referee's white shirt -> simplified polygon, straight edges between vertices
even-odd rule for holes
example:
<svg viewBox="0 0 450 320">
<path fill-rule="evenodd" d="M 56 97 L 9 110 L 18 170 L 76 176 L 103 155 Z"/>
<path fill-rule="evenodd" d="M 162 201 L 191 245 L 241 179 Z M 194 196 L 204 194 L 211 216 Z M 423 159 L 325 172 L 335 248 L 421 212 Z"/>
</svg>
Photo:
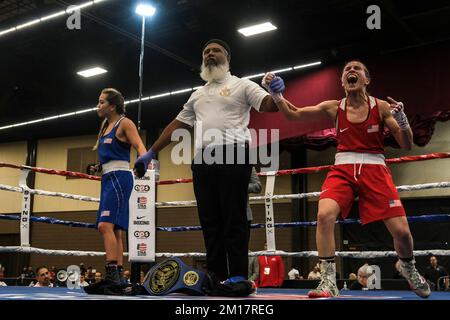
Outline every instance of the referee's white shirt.
<svg viewBox="0 0 450 320">
<path fill-rule="evenodd" d="M 191 126 L 196 125 L 196 146 L 201 146 L 205 147 L 211 144 L 227 144 L 251 142 L 251 136 L 247 127 L 250 119 L 250 111 L 251 107 L 259 111 L 262 101 L 269 93 L 257 84 L 247 79 L 242 79 L 231 75 L 229 71 L 223 80 L 219 81 L 209 82 L 194 92 L 184 106 L 182 110 L 175 119 Z M 201 137 L 210 129 L 215 129 L 222 134 L 222 141 L 206 141 Z M 200 126 L 202 131 L 200 136 L 199 130 Z"/>
</svg>

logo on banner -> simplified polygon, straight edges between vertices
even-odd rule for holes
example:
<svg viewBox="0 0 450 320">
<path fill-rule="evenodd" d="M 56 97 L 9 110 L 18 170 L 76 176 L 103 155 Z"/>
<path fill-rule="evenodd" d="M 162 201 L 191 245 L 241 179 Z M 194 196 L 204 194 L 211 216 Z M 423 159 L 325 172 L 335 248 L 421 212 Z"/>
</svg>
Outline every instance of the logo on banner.
<svg viewBox="0 0 450 320">
<path fill-rule="evenodd" d="M 135 231 L 134 234 L 135 238 L 140 239 L 146 239 L 150 237 L 150 232 L 148 231 Z"/>
<path fill-rule="evenodd" d="M 139 193 L 144 193 L 150 191 L 150 186 L 146 185 L 137 185 L 133 188 Z"/>
<path fill-rule="evenodd" d="M 150 225 L 150 221 L 138 221 L 134 220 L 133 223 L 133 225 Z"/>
<path fill-rule="evenodd" d="M 138 256 L 146 256 L 147 254 L 147 244 L 143 243 L 139 243 L 138 245 L 137 243 Z"/>
<path fill-rule="evenodd" d="M 22 228 L 27 228 L 27 224 L 29 220 L 27 214 L 28 216 L 28 211 L 23 210 L 21 220 L 22 224 Z"/>
<path fill-rule="evenodd" d="M 146 204 L 147 206 L 147 197 L 138 197 L 137 200 L 138 205 L 138 209 L 145 209 L 147 208 Z"/>
</svg>

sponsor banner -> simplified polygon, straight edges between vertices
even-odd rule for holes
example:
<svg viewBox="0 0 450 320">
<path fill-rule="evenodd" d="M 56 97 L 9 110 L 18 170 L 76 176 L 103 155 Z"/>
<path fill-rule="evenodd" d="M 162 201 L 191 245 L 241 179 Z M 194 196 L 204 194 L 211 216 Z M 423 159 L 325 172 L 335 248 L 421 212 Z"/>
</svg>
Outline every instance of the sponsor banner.
<svg viewBox="0 0 450 320">
<path fill-rule="evenodd" d="M 20 220 L 20 228 L 21 246 L 30 246 L 30 220 L 31 198 L 31 194 L 27 185 L 26 180 L 28 175 L 30 171 L 28 170 L 23 170 L 19 182 L 19 186 L 23 188 L 22 201 L 22 208 Z"/>
<path fill-rule="evenodd" d="M 135 178 L 133 190 L 129 202 L 129 228 L 128 232 L 129 248 L 129 262 L 155 262 L 155 205 L 156 195 L 155 190 L 156 186 L 154 170 L 148 170 L 143 178 Z"/>
</svg>

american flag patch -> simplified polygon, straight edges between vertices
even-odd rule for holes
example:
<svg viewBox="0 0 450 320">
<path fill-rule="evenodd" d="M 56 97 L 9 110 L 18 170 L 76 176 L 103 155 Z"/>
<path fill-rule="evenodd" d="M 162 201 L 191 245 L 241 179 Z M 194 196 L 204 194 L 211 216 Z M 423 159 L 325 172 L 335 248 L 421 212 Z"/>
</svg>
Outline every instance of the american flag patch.
<svg viewBox="0 0 450 320">
<path fill-rule="evenodd" d="M 379 126 L 378 124 L 376 125 L 369 125 L 367 129 L 368 134 L 369 133 L 378 132 L 379 130 Z"/>
<path fill-rule="evenodd" d="M 108 210 L 103 211 L 101 213 L 101 217 L 105 217 L 110 216 L 110 211 Z"/>
<path fill-rule="evenodd" d="M 138 197 L 137 200 L 138 204 L 143 204 L 143 205 L 147 204 L 147 197 Z"/>
<path fill-rule="evenodd" d="M 400 200 L 389 200 L 389 207 L 391 208 L 395 207 L 399 207 L 403 205 L 402 204 Z"/>
<path fill-rule="evenodd" d="M 107 144 L 111 144 L 112 142 L 112 138 L 106 138 L 105 140 L 104 138 L 104 143 Z"/>
<path fill-rule="evenodd" d="M 147 244 L 143 243 L 139 243 L 138 245 L 137 243 L 137 249 L 141 251 L 146 251 L 147 249 Z"/>
</svg>

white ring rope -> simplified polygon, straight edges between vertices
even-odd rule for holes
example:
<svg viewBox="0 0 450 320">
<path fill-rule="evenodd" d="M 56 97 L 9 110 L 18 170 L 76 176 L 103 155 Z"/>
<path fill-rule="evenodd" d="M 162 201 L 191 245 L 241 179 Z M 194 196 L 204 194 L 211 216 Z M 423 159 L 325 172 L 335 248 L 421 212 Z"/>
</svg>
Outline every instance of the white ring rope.
<svg viewBox="0 0 450 320">
<path fill-rule="evenodd" d="M 59 192 L 54 192 L 35 189 L 29 189 L 31 194 L 66 198 L 66 199 L 79 200 L 89 202 L 100 202 L 99 198 L 96 198 L 87 196 L 70 194 Z M 398 186 L 397 189 L 398 192 L 414 191 L 439 188 L 450 188 L 450 182 L 438 182 L 436 183 L 432 183 Z M 281 195 L 273 195 L 272 200 L 291 199 L 299 199 L 317 197 L 322 193 L 320 192 L 312 192 L 308 193 L 293 194 Z M 191 200 L 189 201 L 181 201 L 159 202 L 156 203 L 156 207 L 164 207 L 187 206 L 196 206 L 196 200 Z M 23 189 L 20 187 L 16 187 L 0 184 L 0 190 L 2 190 L 23 193 Z M 250 201 L 262 201 L 266 199 L 264 196 L 258 196 L 254 197 L 250 197 Z"/>
<path fill-rule="evenodd" d="M 414 191 L 438 188 L 450 188 L 450 182 L 438 182 L 436 183 L 428 183 L 424 184 L 408 185 L 398 186 L 397 189 L 398 192 Z M 271 198 L 274 200 L 289 199 L 298 199 L 311 198 L 320 196 L 321 192 L 311 192 L 309 193 L 292 194 L 282 195 L 273 195 Z M 160 207 L 166 206 L 168 207 L 181 206 L 185 206 L 196 205 L 196 201 L 172 201 L 170 202 L 157 202 L 155 206 Z M 267 199 L 263 196 L 255 196 L 249 198 L 251 202 L 263 201 Z"/>
<path fill-rule="evenodd" d="M 0 246 L 0 252 L 5 253 L 33 253 L 47 255 L 70 256 L 104 256 L 105 252 L 91 251 L 81 251 L 59 250 L 43 249 L 32 247 L 10 246 Z M 396 257 L 399 255 L 394 251 L 338 251 L 335 253 L 337 257 L 358 258 L 367 259 L 373 258 Z M 264 251 L 250 252 L 248 256 L 263 256 L 261 255 L 272 256 L 277 255 L 287 257 L 317 257 L 318 255 L 317 251 L 289 252 L 278 250 L 274 251 Z M 168 252 L 164 253 L 156 253 L 156 257 L 162 258 L 181 257 L 206 257 L 205 253 L 194 252 L 184 253 L 173 253 Z M 450 256 L 450 250 L 431 249 L 431 250 L 414 250 L 414 256 L 427 256 L 431 255 L 444 256 Z M 124 252 L 124 256 L 128 256 L 128 252 Z"/>
</svg>

